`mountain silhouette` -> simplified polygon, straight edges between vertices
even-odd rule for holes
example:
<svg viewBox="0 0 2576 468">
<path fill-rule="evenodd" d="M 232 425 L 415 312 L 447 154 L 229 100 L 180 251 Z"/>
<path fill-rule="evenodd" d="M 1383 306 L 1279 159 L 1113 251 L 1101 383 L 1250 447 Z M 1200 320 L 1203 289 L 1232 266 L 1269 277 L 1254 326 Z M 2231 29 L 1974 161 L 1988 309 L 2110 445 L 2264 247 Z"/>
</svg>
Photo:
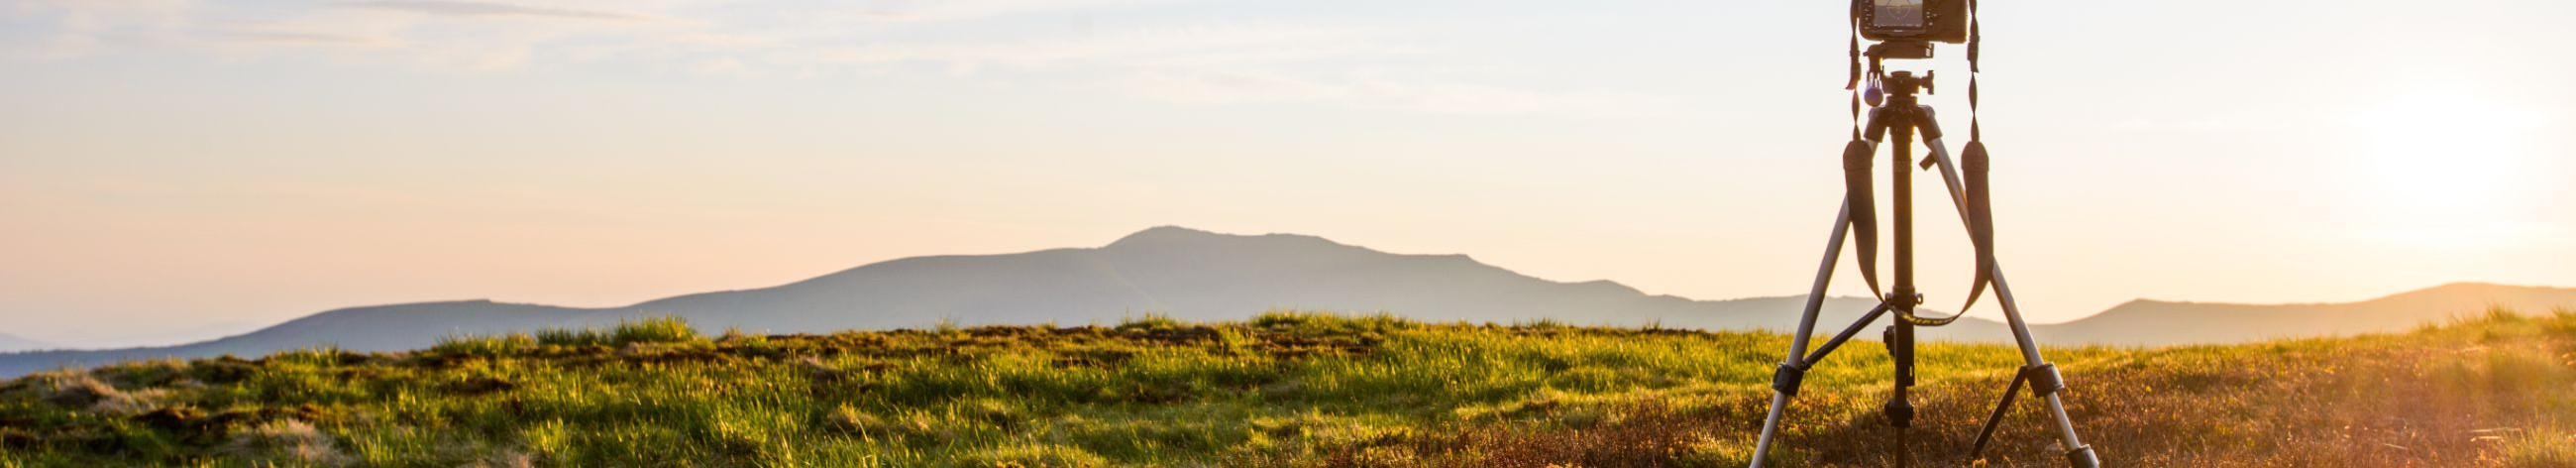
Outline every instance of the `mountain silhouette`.
<svg viewBox="0 0 2576 468">
<path fill-rule="evenodd" d="M 2261 305 L 2134 300 L 2078 321 L 2034 327 L 2034 333 L 2053 340 L 2122 345 L 2150 345 L 2240 342 L 2273 339 L 2399 332 L 2461 316 L 2481 314 L 2493 307 L 2528 313 L 2544 313 L 2576 307 L 2576 289 L 2472 283 L 2455 283 L 2358 302 Z"/>
<path fill-rule="evenodd" d="M 55 346 L 48 343 L 28 339 L 6 334 L 0 334 L 0 352 L 21 351 L 51 348 Z"/>
<path fill-rule="evenodd" d="M 1554 318 L 1571 322 L 1636 325 L 1659 319 L 1672 323 L 1708 313 L 1702 302 L 1669 296 L 1652 296 L 1610 281 L 1567 283 L 1542 280 L 1481 263 L 1462 255 L 1395 255 L 1304 235 L 1226 235 L 1175 227 L 1159 227 L 1136 233 L 1099 248 L 1050 250 L 1006 255 L 921 257 L 882 262 L 775 288 L 690 295 L 637 304 L 633 311 L 672 311 L 696 323 L 735 325 L 747 329 L 798 331 L 929 326 L 944 318 L 962 324 L 1055 322 L 1074 325 L 1159 313 L 1183 320 L 1237 320 L 1266 310 L 1289 309 L 1362 312 L 1389 311 L 1423 321 L 1508 321 Z M 1758 323 L 1703 317 L 1706 326 L 1729 327 Z"/>
<path fill-rule="evenodd" d="M 1387 312 L 1422 321 L 1508 322 L 1551 319 L 1577 324 L 1715 329 L 1793 329 L 1803 296 L 1704 301 L 1642 292 L 1611 281 L 1561 282 L 1534 278 L 1457 255 L 1393 254 L 1297 234 L 1235 235 L 1157 226 L 1097 248 L 1072 248 L 997 255 L 915 257 L 879 262 L 777 287 L 686 295 L 613 308 L 573 308 L 480 301 L 437 302 L 350 308 L 319 313 L 242 335 L 177 346 L 0 354 L 0 375 L 164 357 L 254 356 L 282 350 L 328 345 L 355 351 L 391 351 L 424 348 L 445 336 L 607 325 L 633 317 L 676 315 L 709 332 L 729 328 L 772 333 L 823 333 L 851 329 L 927 328 L 939 324 L 1108 324 L 1153 313 L 1189 321 L 1241 320 L 1270 309 Z M 2143 345 L 2239 341 L 2280 336 L 2313 336 L 2400 330 L 2451 315 L 2482 310 L 2491 302 L 2532 310 L 2576 305 L 2576 290 L 2457 284 L 2353 304 L 2247 305 L 2137 301 L 2077 322 L 2033 327 L 2043 342 Z M 2001 323 L 1972 319 L 1924 332 L 1928 339 L 1999 342 L 2012 339 Z M 1832 334 L 1871 306 L 1867 298 L 1830 297 L 1816 333 Z"/>
</svg>

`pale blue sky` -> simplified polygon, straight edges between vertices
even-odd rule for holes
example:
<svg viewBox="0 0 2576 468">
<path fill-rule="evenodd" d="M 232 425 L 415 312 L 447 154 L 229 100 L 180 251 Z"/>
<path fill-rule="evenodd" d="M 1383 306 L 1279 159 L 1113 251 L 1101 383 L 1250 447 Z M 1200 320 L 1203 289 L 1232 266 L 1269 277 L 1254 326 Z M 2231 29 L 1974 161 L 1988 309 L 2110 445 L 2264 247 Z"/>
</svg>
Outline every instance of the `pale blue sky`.
<svg viewBox="0 0 2576 468">
<path fill-rule="evenodd" d="M 1693 2 L 1025 0 L 887 2 L 603 1 L 0 1 L 0 332 L 71 343 L 131 344 L 361 304 L 476 298 L 586 306 L 616 305 L 681 293 L 766 286 L 899 256 L 1094 246 L 1148 226 L 1174 224 L 1234 233 L 1297 232 L 1403 253 L 1457 253 L 1552 280 L 1612 279 L 1652 292 L 1711 299 L 1802 292 L 1839 193 L 1835 155 L 1846 130 L 1841 3 L 1828 1 Z M 1988 6 L 1986 98 L 2005 260 L 2034 320 L 2067 321 L 2135 297 L 2219 301 L 2341 301 L 2460 280 L 2576 286 L 2576 153 L 2557 140 L 2576 102 L 2560 32 L 2576 6 L 2557 1 L 2178 1 L 2128 3 L 2000 1 Z M 1928 222 L 1926 280 L 1937 304 L 1955 299 L 1967 271 L 1955 223 Z M 1951 130 L 1965 133 L 1964 70 L 1954 46 L 1942 50 L 1940 106 Z"/>
</svg>

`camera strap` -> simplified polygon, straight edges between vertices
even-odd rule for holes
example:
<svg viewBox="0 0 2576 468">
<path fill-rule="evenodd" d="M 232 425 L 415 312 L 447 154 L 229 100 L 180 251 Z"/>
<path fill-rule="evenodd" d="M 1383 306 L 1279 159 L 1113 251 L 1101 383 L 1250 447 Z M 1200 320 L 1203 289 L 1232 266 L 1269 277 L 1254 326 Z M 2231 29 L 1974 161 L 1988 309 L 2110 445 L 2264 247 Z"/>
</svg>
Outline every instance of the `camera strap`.
<svg viewBox="0 0 2576 468">
<path fill-rule="evenodd" d="M 1856 9 L 1847 23 L 1847 31 L 1850 35 L 1848 46 L 1849 65 L 1847 77 L 1846 90 L 1850 92 L 1850 111 L 1852 118 L 1852 140 L 1857 141 L 1862 140 L 1861 115 L 1862 102 L 1860 85 L 1862 77 L 1861 52 L 1857 27 L 1859 19 Z"/>
<path fill-rule="evenodd" d="M 1966 47 L 1970 71 L 1968 97 L 1971 119 L 1971 138 L 1962 155 L 1962 168 L 1966 185 L 1964 197 L 1968 210 L 1967 226 L 1974 251 L 1976 265 L 1972 286 L 1966 302 L 1957 310 L 1963 314 L 1973 305 L 1992 282 L 1996 263 L 1994 252 L 1994 225 L 1991 210 L 1989 175 L 1991 160 L 1982 138 L 1977 116 L 1979 99 L 1977 79 L 1980 69 L 1981 18 L 1976 15 L 1976 0 L 1967 0 L 1970 14 L 1969 40 Z"/>
<path fill-rule="evenodd" d="M 1981 129 L 1977 120 L 1978 102 L 1978 85 L 1977 80 L 1980 73 L 1981 18 L 1977 13 L 1977 1 L 1967 0 L 1970 19 L 1969 38 L 1966 47 L 1967 60 L 1970 67 L 1970 80 L 1968 88 L 1968 99 L 1971 117 L 1971 144 L 1981 146 Z"/>
<path fill-rule="evenodd" d="M 1850 34 L 1848 55 L 1850 60 L 1846 89 L 1851 92 L 1850 103 L 1853 124 L 1852 136 L 1843 153 L 1846 186 L 1845 213 L 1852 235 L 1856 257 L 1862 278 L 1875 297 L 1884 301 L 1885 296 L 1875 273 L 1877 246 L 1872 168 L 1874 146 L 1864 138 L 1862 124 L 1863 95 L 1876 90 L 1863 88 L 1862 56 L 1858 27 L 1860 20 L 1859 10 L 1853 9 L 1846 27 Z M 1873 64 L 1870 85 L 1873 89 L 1877 83 Z"/>
</svg>

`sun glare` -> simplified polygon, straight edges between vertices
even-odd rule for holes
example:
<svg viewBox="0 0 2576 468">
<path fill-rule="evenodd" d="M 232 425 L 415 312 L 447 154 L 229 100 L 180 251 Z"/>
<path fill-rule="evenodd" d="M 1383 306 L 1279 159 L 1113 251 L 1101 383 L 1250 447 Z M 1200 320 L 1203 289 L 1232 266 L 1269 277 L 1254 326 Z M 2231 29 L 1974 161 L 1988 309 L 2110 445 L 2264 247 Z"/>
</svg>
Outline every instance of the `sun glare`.
<svg viewBox="0 0 2576 468">
<path fill-rule="evenodd" d="M 2364 145 L 2359 162 L 2371 183 L 2364 187 L 2372 238 L 2419 245 L 2456 246 L 2495 241 L 2512 234 L 2506 228 L 2519 211 L 2518 191 L 2529 185 L 2535 149 L 2545 119 L 2541 113 L 2454 87 L 2437 87 L 2391 97 L 2372 110 L 2356 114 L 2359 138 L 2351 140 Z"/>
</svg>

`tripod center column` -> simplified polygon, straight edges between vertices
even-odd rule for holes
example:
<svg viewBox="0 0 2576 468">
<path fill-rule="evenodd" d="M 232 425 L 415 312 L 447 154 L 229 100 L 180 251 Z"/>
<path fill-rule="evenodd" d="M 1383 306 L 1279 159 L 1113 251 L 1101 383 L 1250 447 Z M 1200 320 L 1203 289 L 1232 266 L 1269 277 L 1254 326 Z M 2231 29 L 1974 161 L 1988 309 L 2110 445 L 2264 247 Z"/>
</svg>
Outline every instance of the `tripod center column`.
<svg viewBox="0 0 2576 468">
<path fill-rule="evenodd" d="M 1918 119 L 1925 117 L 1920 114 L 1917 93 L 1927 83 L 1909 71 L 1893 71 L 1885 80 L 1888 96 L 1881 114 L 1893 122 L 1886 126 L 1891 132 L 1891 154 L 1893 246 L 1893 283 L 1889 298 L 1885 298 L 1892 308 L 1910 317 L 1914 311 L 1915 287 L 1913 257 L 1913 214 L 1911 170 Z"/>
</svg>

